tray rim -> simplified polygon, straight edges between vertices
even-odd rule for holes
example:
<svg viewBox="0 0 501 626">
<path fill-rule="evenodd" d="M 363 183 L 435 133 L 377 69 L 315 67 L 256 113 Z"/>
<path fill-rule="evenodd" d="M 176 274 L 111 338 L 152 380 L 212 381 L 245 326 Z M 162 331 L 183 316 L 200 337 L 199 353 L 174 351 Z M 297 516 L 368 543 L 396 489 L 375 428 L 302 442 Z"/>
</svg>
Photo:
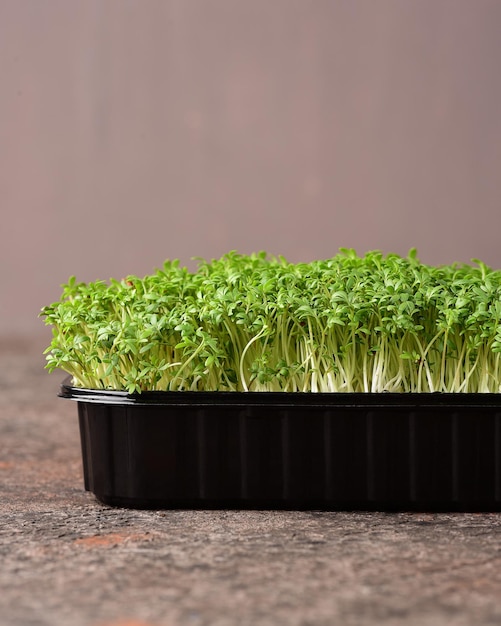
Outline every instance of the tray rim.
<svg viewBox="0 0 501 626">
<path fill-rule="evenodd" d="M 81 388 L 71 384 L 71 375 L 62 381 L 58 397 L 79 402 L 143 406 L 184 406 L 201 407 L 220 406 L 249 407 L 260 406 L 273 408 L 308 407 L 323 407 L 327 408 L 340 407 L 396 408 L 401 407 L 449 407 L 492 408 L 501 410 L 501 393 L 447 393 L 443 392 L 405 393 L 393 393 L 389 392 L 375 393 L 353 392 L 331 393 L 319 392 L 201 391 L 145 391 L 141 393 L 131 393 L 121 390 Z"/>
</svg>

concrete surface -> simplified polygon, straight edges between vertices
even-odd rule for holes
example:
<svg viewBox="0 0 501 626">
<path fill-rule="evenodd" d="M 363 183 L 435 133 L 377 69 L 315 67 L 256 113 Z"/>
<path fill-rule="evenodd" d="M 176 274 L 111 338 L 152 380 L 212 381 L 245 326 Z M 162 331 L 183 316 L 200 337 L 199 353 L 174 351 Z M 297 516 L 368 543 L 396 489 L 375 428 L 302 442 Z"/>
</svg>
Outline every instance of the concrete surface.
<svg viewBox="0 0 501 626">
<path fill-rule="evenodd" d="M 501 624 L 501 516 L 497 514 L 415 514 L 231 511 L 140 511 L 105 508 L 83 490 L 75 404 L 56 398 L 61 375 L 47 375 L 38 346 L 11 342 L 0 343 L 0 626 L 73 626 L 269 625 L 432 625 L 465 626 Z"/>
</svg>

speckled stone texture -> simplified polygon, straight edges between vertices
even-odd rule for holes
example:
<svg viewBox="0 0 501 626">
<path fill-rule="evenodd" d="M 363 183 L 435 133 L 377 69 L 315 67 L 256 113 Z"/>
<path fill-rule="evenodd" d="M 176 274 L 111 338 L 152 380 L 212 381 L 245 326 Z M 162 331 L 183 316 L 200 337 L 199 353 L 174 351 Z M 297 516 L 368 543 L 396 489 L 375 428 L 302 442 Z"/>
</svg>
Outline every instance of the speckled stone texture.
<svg viewBox="0 0 501 626">
<path fill-rule="evenodd" d="M 141 511 L 105 508 L 83 489 L 76 405 L 56 397 L 62 374 L 46 374 L 40 342 L 0 341 L 0 626 L 73 626 L 268 625 L 427 625 L 467 626 L 501 624 L 501 514 L 410 514 L 261 511 Z"/>
</svg>

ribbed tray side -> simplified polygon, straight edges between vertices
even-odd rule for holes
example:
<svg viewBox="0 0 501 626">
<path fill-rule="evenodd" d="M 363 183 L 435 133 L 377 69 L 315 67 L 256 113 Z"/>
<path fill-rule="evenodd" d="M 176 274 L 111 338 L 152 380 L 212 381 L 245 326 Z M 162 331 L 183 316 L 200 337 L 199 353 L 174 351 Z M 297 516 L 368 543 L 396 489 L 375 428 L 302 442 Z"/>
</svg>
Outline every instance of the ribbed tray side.
<svg viewBox="0 0 501 626">
<path fill-rule="evenodd" d="M 383 407 L 236 407 L 220 405 L 212 407 L 108 405 L 79 402 L 79 411 L 85 487 L 106 503 L 145 507 L 220 507 L 362 509 L 496 510 L 501 508 L 501 413 L 490 408 Z"/>
</svg>

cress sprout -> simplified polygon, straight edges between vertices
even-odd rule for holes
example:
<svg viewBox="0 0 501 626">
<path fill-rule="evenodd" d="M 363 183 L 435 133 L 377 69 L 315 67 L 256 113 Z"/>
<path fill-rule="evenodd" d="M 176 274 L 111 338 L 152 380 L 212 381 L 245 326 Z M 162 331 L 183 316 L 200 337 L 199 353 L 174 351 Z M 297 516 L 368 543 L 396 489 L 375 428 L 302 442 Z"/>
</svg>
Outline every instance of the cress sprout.
<svg viewBox="0 0 501 626">
<path fill-rule="evenodd" d="M 501 392 L 501 273 L 476 260 L 476 265 L 452 265 L 436 267 L 421 263 L 413 249 L 406 258 L 374 251 L 360 257 L 353 249 L 343 249 L 331 259 L 295 264 L 261 253 L 243 256 L 234 251 L 212 262 L 201 260 L 196 271 L 190 272 L 176 261 L 167 261 L 162 268 L 143 278 L 129 275 L 126 279 L 83 283 L 70 278 L 59 301 L 41 309 L 47 325 L 53 326 L 53 339 L 46 351 L 48 369 L 62 368 L 72 376 L 75 387 L 126 390 L 131 393 L 147 390 L 333 392 Z"/>
</svg>

